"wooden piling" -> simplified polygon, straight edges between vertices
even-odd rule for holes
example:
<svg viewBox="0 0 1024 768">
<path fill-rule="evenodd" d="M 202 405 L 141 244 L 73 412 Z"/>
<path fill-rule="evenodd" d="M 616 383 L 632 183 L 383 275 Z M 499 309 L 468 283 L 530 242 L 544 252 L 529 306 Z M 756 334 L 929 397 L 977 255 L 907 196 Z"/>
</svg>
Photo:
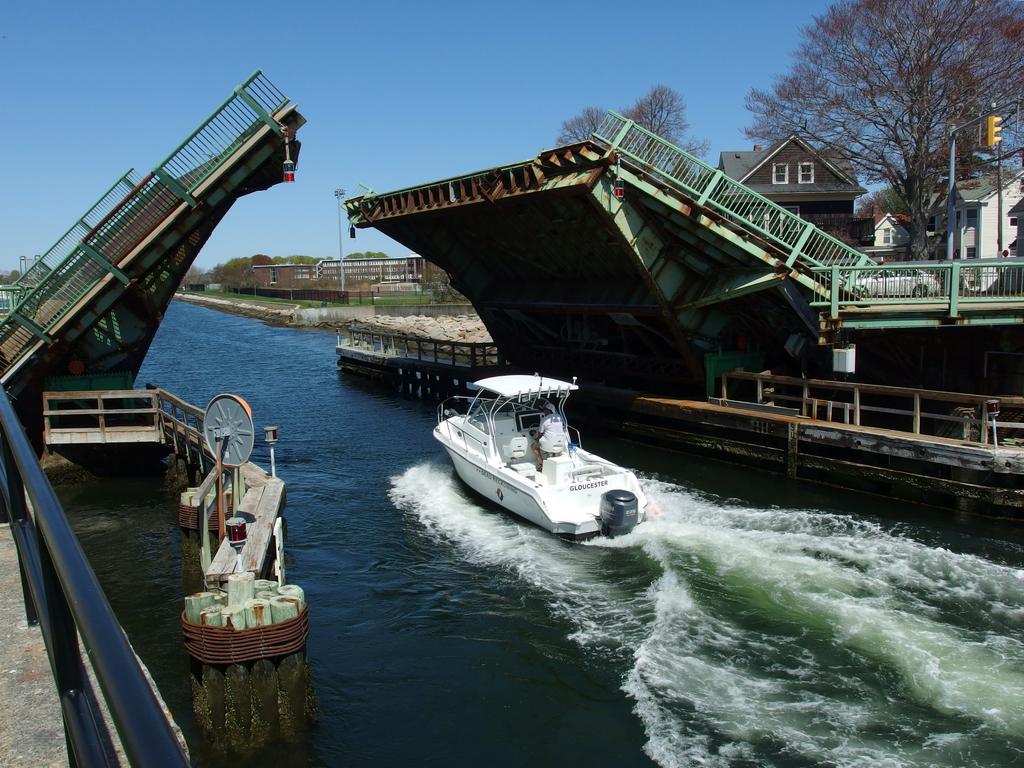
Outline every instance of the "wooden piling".
<svg viewBox="0 0 1024 768">
<path fill-rule="evenodd" d="M 228 745 L 236 749 L 246 746 L 250 738 L 252 714 L 252 696 L 250 676 L 246 667 L 240 664 L 233 664 L 228 667 L 224 677 L 224 732 Z"/>
<path fill-rule="evenodd" d="M 278 666 L 278 704 L 281 732 L 285 737 L 294 735 L 302 729 L 306 721 L 306 672 L 305 653 L 295 653 L 284 658 Z"/>
</svg>

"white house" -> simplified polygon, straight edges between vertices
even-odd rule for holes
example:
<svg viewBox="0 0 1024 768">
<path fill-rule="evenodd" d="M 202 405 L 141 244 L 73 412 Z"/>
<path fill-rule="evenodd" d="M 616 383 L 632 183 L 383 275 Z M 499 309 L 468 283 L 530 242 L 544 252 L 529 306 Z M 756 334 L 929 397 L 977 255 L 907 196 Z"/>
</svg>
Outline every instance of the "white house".
<svg viewBox="0 0 1024 768">
<path fill-rule="evenodd" d="M 1024 169 L 1003 170 L 1002 203 L 1003 218 L 1002 225 L 1002 238 L 1000 242 L 998 183 L 994 174 L 981 178 L 958 182 L 956 186 L 954 237 L 954 250 L 963 258 L 990 258 L 1000 256 L 1004 250 L 1016 255 L 1018 215 L 1011 210 L 1024 198 Z"/>
<path fill-rule="evenodd" d="M 877 212 L 874 215 L 874 239 L 872 245 L 861 249 L 877 260 L 902 260 L 907 258 L 910 239 L 909 232 L 900 218 L 893 214 Z"/>
</svg>

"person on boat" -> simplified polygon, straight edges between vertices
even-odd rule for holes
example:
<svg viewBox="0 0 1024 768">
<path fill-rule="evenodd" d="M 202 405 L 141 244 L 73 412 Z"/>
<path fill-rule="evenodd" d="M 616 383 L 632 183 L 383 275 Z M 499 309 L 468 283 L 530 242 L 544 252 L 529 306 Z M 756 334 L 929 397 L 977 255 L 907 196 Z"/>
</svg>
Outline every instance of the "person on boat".
<svg viewBox="0 0 1024 768">
<path fill-rule="evenodd" d="M 544 415 L 541 420 L 538 430 L 538 440 L 533 446 L 533 451 L 537 458 L 538 472 L 542 469 L 544 458 L 561 453 L 567 442 L 564 422 L 551 403 L 546 401 L 541 406 Z"/>
</svg>

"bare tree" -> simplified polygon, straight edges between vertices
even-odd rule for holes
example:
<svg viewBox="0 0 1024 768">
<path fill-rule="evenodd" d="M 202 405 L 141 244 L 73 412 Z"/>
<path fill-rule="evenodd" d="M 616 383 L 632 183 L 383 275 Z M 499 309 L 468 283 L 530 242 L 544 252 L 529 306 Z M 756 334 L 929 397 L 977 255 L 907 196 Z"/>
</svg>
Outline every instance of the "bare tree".
<svg viewBox="0 0 1024 768">
<path fill-rule="evenodd" d="M 618 111 L 636 123 L 693 154 L 704 155 L 710 146 L 706 140 L 698 140 L 689 135 L 689 123 L 687 119 L 685 102 L 678 92 L 664 85 L 656 85 L 630 107 Z M 557 140 L 560 145 L 589 139 L 605 117 L 605 109 L 589 106 L 573 117 L 563 122 Z"/>
<path fill-rule="evenodd" d="M 556 143 L 562 145 L 588 140 L 595 131 L 605 116 L 605 111 L 598 107 L 588 106 L 575 116 L 563 121 Z"/>
<path fill-rule="evenodd" d="M 709 146 L 707 140 L 699 141 L 689 135 L 689 122 L 686 116 L 686 106 L 681 94 L 664 85 L 660 84 L 652 87 L 648 93 L 641 97 L 630 107 L 623 111 L 624 115 L 643 127 L 693 154 L 702 155 L 707 152 Z"/>
<path fill-rule="evenodd" d="M 927 218 L 941 206 L 941 195 L 936 195 L 946 162 L 948 128 L 983 113 L 990 103 L 1003 101 L 1017 93 L 1024 79 L 1024 5 L 1010 0 L 840 0 L 805 29 L 792 68 L 768 90 L 753 89 L 747 96 L 747 106 L 756 118 L 746 134 L 753 139 L 775 140 L 797 132 L 826 146 L 864 173 L 865 181 L 887 183 L 904 202 L 910 217 L 911 250 L 916 259 L 927 256 Z"/>
<path fill-rule="evenodd" d="M 890 187 L 883 187 L 859 198 L 856 212 L 858 216 L 871 216 L 874 212 L 907 215 L 908 213 L 904 200 Z"/>
</svg>

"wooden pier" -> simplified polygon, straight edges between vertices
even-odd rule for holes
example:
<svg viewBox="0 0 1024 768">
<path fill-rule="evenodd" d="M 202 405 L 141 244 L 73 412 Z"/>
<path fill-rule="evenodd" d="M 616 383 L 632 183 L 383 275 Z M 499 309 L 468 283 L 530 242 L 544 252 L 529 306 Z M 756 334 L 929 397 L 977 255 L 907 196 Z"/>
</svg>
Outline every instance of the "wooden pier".
<svg viewBox="0 0 1024 768">
<path fill-rule="evenodd" d="M 651 396 L 628 390 L 583 383 L 575 417 L 644 442 L 775 471 L 790 477 L 946 508 L 1024 520 L 1024 399 L 812 379 L 735 371 L 723 373 L 720 396 L 703 401 Z M 337 344 L 340 369 L 384 380 L 409 395 L 440 398 L 464 392 L 466 382 L 508 371 L 493 345 L 474 345 L 363 332 Z M 993 424 L 990 409 L 995 401 L 1002 410 Z"/>
<path fill-rule="evenodd" d="M 644 442 L 763 468 L 800 479 L 946 508 L 1024 519 L 1024 453 L 1014 436 L 1024 437 L 1024 424 L 1005 415 L 1024 412 L 1024 397 L 994 398 L 980 395 L 797 378 L 736 371 L 723 375 L 721 396 L 703 401 L 648 396 L 619 389 L 587 385 L 580 393 L 584 418 Z M 991 419 L 990 402 L 997 401 L 1003 416 Z"/>
<path fill-rule="evenodd" d="M 182 531 L 182 572 L 186 596 L 181 618 L 185 647 L 193 663 L 190 676 L 196 720 L 210 739 L 236 750 L 249 750 L 279 737 L 292 738 L 313 715 L 315 701 L 305 649 L 310 617 L 301 586 L 285 583 L 283 512 L 286 500 L 285 483 L 249 461 L 237 467 L 221 466 L 211 453 L 204 431 L 205 411 L 162 389 L 44 392 L 44 439 L 48 450 L 75 450 L 77 458 L 90 452 L 108 461 L 115 451 L 148 449 L 162 455 L 172 454 L 175 465 L 184 466 L 189 483 L 199 483 L 182 494 L 178 520 Z M 244 542 L 232 541 L 231 532 L 243 532 Z"/>
<path fill-rule="evenodd" d="M 191 477 L 202 478 L 195 495 L 197 499 L 197 521 L 202 540 L 202 561 L 205 581 L 209 587 L 220 586 L 231 573 L 244 570 L 253 572 L 258 577 L 266 575 L 272 560 L 272 532 L 286 504 L 285 483 L 251 462 L 242 465 L 234 476 L 228 468 L 223 471 L 222 486 L 232 489 L 232 497 L 240 500 L 234 511 L 246 520 L 250 534 L 239 558 L 225 539 L 214 552 L 209 540 L 209 520 L 216 510 L 216 500 L 210 494 L 217 484 L 215 461 L 207 449 L 203 435 L 204 411 L 165 390 L 150 388 L 142 390 L 120 390 L 44 392 L 44 440 L 48 449 L 69 446 L 160 445 L 186 465 Z"/>
<path fill-rule="evenodd" d="M 481 378 L 507 372 L 503 358 L 494 343 L 471 343 L 359 331 L 351 331 L 346 338 L 339 335 L 336 349 L 339 369 L 346 372 L 379 380 L 397 389 L 407 396 L 440 398 L 467 392 L 466 383 Z"/>
</svg>

